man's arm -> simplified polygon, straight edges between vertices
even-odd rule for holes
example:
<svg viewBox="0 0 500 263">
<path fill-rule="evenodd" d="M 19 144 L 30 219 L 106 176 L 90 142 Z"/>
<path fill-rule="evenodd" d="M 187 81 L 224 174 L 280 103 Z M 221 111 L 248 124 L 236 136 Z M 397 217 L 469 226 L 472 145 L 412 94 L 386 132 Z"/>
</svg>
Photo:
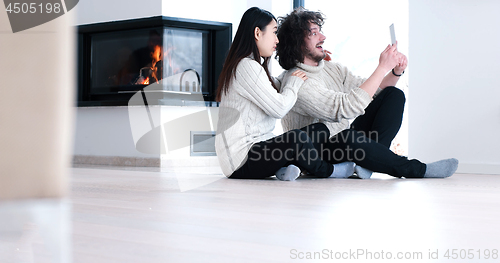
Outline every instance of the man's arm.
<svg viewBox="0 0 500 263">
<path fill-rule="evenodd" d="M 382 82 L 386 76 L 386 73 L 398 65 L 400 61 L 400 54 L 397 50 L 397 44 L 392 45 L 388 45 L 385 50 L 381 54 L 379 60 L 379 64 L 375 70 L 372 74 L 359 88 L 365 90 L 372 98 L 380 86 L 381 87 Z"/>
<path fill-rule="evenodd" d="M 364 114 L 364 110 L 371 101 L 370 96 L 364 91 L 356 87 L 346 93 L 332 90 L 317 81 L 309 79 L 307 80 L 299 91 L 297 101 L 294 107 L 294 111 L 301 115 L 308 116 L 330 122 L 338 122 L 344 119 L 353 119 L 360 115 Z"/>
<path fill-rule="evenodd" d="M 398 81 L 401 77 L 395 75 L 391 72 L 389 72 L 383 79 L 381 85 L 380 83 L 380 88 L 383 89 L 390 86 L 395 86 Z M 404 54 L 400 53 L 399 52 L 401 62 L 394 68 L 394 73 L 398 75 L 402 75 L 407 66 L 408 61 L 406 56 Z"/>
</svg>

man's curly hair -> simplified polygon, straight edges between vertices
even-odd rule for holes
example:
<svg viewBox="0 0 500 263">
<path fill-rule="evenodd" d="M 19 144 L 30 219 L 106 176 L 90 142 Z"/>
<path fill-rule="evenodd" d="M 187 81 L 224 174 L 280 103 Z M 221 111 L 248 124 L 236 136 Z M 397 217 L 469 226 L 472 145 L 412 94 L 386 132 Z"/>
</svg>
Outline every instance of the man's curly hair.
<svg viewBox="0 0 500 263">
<path fill-rule="evenodd" d="M 324 23 L 324 18 L 323 14 L 319 12 L 309 11 L 301 7 L 300 7 L 284 17 L 278 17 L 278 35 L 279 42 L 276 49 L 276 56 L 282 68 L 288 70 L 296 66 L 298 62 L 302 63 L 304 62 L 305 38 L 309 33 L 309 21 L 321 27 Z"/>
</svg>

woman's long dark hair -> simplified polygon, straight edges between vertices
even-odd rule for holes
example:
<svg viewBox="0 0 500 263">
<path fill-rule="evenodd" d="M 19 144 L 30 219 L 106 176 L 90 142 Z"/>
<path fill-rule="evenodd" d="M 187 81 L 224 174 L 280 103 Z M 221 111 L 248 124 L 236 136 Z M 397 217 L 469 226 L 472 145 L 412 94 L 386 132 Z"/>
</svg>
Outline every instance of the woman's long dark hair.
<svg viewBox="0 0 500 263">
<path fill-rule="evenodd" d="M 261 31 L 265 31 L 266 26 L 274 19 L 276 22 L 276 18 L 268 11 L 256 7 L 252 7 L 245 12 L 240 22 L 234 39 L 227 56 L 218 80 L 218 84 L 216 100 L 220 102 L 223 93 L 227 93 L 231 82 L 235 75 L 236 68 L 239 62 L 244 58 L 252 54 L 254 60 L 261 64 L 261 58 L 254 36 L 254 31 L 257 26 Z M 270 57 L 266 57 L 262 65 L 273 87 L 277 90 L 271 78 L 268 67 Z"/>
</svg>

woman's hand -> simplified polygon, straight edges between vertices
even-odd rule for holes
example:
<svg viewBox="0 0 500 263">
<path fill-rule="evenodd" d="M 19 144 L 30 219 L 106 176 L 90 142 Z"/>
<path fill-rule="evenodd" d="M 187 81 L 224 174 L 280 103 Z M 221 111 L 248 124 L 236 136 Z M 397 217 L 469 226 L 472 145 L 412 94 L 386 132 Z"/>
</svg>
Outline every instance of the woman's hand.
<svg viewBox="0 0 500 263">
<path fill-rule="evenodd" d="M 295 76 L 300 78 L 305 81 L 305 80 L 309 79 L 308 78 L 305 73 L 306 72 L 304 72 L 300 70 L 297 70 L 291 74 L 291 76 Z"/>
<path fill-rule="evenodd" d="M 325 56 L 324 60 L 327 61 L 331 61 L 332 60 L 330 54 L 333 54 L 327 50 L 323 50 L 325 51 Z"/>
</svg>

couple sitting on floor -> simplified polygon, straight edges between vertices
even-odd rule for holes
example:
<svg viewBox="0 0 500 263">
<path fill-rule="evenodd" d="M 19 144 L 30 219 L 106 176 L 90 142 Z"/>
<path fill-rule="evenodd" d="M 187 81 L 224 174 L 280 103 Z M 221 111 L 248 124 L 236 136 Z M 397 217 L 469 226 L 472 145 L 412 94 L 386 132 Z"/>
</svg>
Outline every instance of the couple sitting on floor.
<svg viewBox="0 0 500 263">
<path fill-rule="evenodd" d="M 451 176 L 457 170 L 458 160 L 452 158 L 426 164 L 415 159 L 409 160 L 392 152 L 389 148 L 401 125 L 405 101 L 404 92 L 394 87 L 408 64 L 406 56 L 397 50 L 397 44 L 387 46 L 380 56 L 379 63 L 372 75 L 366 79 L 355 76 L 345 66 L 325 60 L 327 53 L 322 47 L 326 38 L 321 31 L 324 19 L 322 14 L 299 8 L 278 20 L 268 11 L 253 7 L 244 13 L 220 75 L 217 96 L 220 102 L 219 117 L 216 139 L 216 151 L 223 173 L 230 178 L 258 179 L 275 175 L 279 180 L 295 180 L 302 172 L 315 177 L 347 178 L 351 177 L 367 179 L 374 172 L 385 173 L 395 177 L 416 178 L 442 178 Z M 286 71 L 277 78 L 271 76 L 268 69 L 269 61 L 275 50 L 279 63 Z M 272 134 L 277 119 L 281 119 L 285 133 L 279 136 Z"/>
</svg>

